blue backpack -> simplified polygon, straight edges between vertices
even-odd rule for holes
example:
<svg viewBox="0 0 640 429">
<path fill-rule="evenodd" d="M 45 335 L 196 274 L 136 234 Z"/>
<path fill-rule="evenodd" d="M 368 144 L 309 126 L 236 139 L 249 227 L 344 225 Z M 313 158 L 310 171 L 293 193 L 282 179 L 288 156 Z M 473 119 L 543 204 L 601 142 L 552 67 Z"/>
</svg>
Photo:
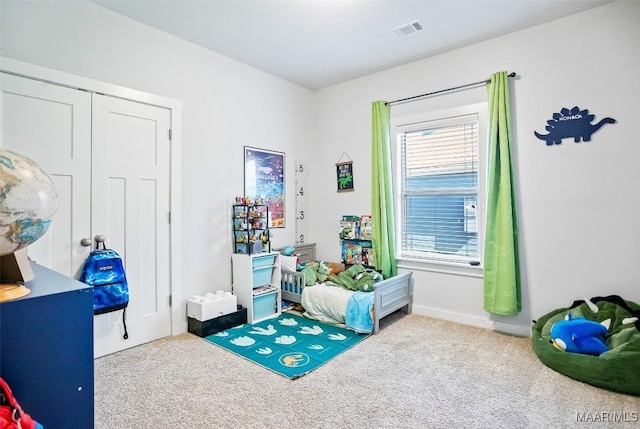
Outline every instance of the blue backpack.
<svg viewBox="0 0 640 429">
<path fill-rule="evenodd" d="M 94 250 L 90 254 L 84 264 L 81 275 L 79 280 L 93 287 L 94 309 L 94 315 L 123 310 L 124 339 L 128 339 L 128 335 L 126 325 L 125 314 L 129 301 L 129 294 L 127 281 L 121 257 L 113 249 L 107 249 L 103 241 L 103 248 Z"/>
</svg>

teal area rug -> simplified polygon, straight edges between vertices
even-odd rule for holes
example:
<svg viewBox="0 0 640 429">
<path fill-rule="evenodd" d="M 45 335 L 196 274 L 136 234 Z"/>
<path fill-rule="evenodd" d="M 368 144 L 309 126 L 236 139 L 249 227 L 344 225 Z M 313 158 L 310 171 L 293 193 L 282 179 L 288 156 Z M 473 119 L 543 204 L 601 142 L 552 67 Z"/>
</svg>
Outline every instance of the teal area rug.
<svg viewBox="0 0 640 429">
<path fill-rule="evenodd" d="M 253 324 L 246 324 L 231 328 L 204 338 L 206 340 L 240 356 L 290 379 L 296 379 L 316 369 L 330 360 L 367 338 L 370 334 L 360 334 L 338 327 L 312 320 L 290 313 L 283 313 L 280 317 Z"/>
</svg>

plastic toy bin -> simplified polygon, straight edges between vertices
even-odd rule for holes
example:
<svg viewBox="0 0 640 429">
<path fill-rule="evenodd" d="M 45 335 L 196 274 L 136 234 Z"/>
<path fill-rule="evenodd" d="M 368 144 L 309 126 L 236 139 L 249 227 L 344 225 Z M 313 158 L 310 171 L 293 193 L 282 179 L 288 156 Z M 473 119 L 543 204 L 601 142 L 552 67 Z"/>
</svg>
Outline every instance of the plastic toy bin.
<svg viewBox="0 0 640 429">
<path fill-rule="evenodd" d="M 274 269 L 270 266 L 265 266 L 267 267 L 262 267 L 253 269 L 253 287 L 268 285 L 271 281 L 272 269 Z"/>
<path fill-rule="evenodd" d="M 254 297 L 253 302 L 253 320 L 257 320 L 262 318 L 267 317 L 276 313 L 276 301 L 277 295 L 275 291 L 274 292 Z"/>
<path fill-rule="evenodd" d="M 264 255 L 266 256 L 255 257 L 253 260 L 253 268 L 263 267 L 267 266 L 271 266 L 275 263 L 276 255 Z"/>
</svg>

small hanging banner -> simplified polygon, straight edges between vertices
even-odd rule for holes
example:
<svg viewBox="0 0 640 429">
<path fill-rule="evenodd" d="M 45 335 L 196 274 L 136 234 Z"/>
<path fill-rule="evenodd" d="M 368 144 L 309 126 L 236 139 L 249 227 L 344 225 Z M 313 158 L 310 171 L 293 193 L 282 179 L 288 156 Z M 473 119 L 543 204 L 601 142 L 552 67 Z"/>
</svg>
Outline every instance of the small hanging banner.
<svg viewBox="0 0 640 429">
<path fill-rule="evenodd" d="M 353 164 L 352 160 L 347 162 L 340 162 L 336 163 L 337 179 L 337 192 L 345 192 L 354 191 L 353 170 Z"/>
<path fill-rule="evenodd" d="M 337 177 L 337 192 L 343 192 L 354 191 L 353 172 L 353 165 L 352 161 L 347 161 L 349 162 L 336 163 Z"/>
</svg>

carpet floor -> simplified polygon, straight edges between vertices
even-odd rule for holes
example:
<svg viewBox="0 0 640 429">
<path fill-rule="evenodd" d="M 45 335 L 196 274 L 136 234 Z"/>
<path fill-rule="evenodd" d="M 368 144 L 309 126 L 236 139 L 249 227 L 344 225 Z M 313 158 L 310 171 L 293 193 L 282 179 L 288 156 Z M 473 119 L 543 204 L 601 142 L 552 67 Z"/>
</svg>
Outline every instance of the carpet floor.
<svg viewBox="0 0 640 429">
<path fill-rule="evenodd" d="M 308 429 L 341 428 L 495 428 L 499 429 L 538 428 L 636 428 L 640 418 L 640 398 L 609 391 L 576 381 L 554 371 L 542 364 L 533 351 L 530 338 L 514 337 L 489 330 L 411 314 L 394 313 L 381 321 L 381 331 L 302 378 L 290 380 L 204 341 L 195 335 L 187 334 L 167 338 L 100 358 L 95 360 L 95 429 L 145 428 L 267 428 L 304 427 Z"/>
</svg>

